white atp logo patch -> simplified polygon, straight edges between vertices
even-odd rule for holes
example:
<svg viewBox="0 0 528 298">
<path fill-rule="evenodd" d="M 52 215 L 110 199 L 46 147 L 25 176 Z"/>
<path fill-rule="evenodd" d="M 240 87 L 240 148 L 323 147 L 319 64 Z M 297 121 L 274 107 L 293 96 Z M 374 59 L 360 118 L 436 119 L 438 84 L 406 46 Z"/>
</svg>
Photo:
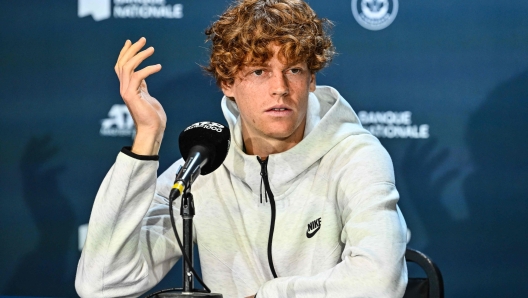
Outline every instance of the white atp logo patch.
<svg viewBox="0 0 528 298">
<path fill-rule="evenodd" d="M 135 137 L 135 128 L 133 120 L 126 105 L 122 104 L 114 104 L 108 113 L 109 118 L 101 120 L 101 125 L 100 134 L 103 136 L 119 137 L 128 136 Z"/>
</svg>

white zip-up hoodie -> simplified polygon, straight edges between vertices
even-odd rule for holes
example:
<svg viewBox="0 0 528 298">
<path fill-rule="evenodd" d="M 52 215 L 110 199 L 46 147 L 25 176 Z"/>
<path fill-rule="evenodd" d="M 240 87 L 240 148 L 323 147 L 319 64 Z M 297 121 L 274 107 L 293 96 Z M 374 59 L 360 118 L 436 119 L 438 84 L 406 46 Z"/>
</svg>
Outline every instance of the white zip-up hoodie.
<svg viewBox="0 0 528 298">
<path fill-rule="evenodd" d="M 314 93 L 310 93 L 305 136 L 299 144 L 287 151 L 269 156 L 266 167 L 271 194 L 267 203 L 262 173 L 263 169 L 256 156 L 244 154 L 239 114 L 235 103 L 226 98 L 222 99 L 222 108 L 231 131 L 231 147 L 222 166 L 211 174 L 199 177 L 192 186 L 196 211 L 194 219 L 194 234 L 199 250 L 204 281 L 213 292 L 222 293 L 224 297 L 245 297 L 258 293 L 257 297 L 402 297 L 407 283 L 407 273 L 404 255 L 406 247 L 406 224 L 397 206 L 398 198 L 391 159 L 378 140 L 362 127 L 350 105 L 331 87 L 318 86 Z M 156 179 L 158 163 L 155 158 L 142 157 L 123 150 L 105 178 L 96 197 L 89 224 L 88 234 L 77 270 L 76 287 L 81 297 L 117 297 L 140 296 L 159 282 L 181 256 L 171 229 L 168 208 L 168 197 L 178 166 L 184 163 L 181 159 Z M 271 199 L 275 202 L 276 216 L 272 245 L 272 259 L 277 278 L 272 277 L 267 251 L 271 220 Z M 174 204 L 179 232 L 182 236 L 178 199 Z"/>
</svg>

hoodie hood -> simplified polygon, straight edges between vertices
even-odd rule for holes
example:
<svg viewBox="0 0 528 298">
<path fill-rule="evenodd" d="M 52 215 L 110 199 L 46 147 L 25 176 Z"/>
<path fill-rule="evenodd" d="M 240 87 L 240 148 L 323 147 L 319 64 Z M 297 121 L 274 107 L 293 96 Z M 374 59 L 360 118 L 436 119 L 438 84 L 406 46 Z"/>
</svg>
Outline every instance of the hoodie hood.
<svg viewBox="0 0 528 298">
<path fill-rule="evenodd" d="M 276 200 L 280 200 L 294 183 L 295 179 L 319 160 L 336 145 L 344 139 L 352 135 L 369 134 L 361 125 L 357 116 L 349 104 L 334 88 L 327 86 L 317 86 L 316 90 L 309 95 L 307 117 L 304 136 L 302 141 L 287 151 L 275 154 L 271 154 L 268 158 L 267 168 L 270 185 Z M 261 178 L 260 173 L 261 167 L 255 155 L 249 155 L 243 152 L 243 140 L 241 130 L 240 114 L 236 103 L 224 96 L 221 104 L 224 115 L 228 123 L 231 134 L 231 145 L 227 157 L 223 164 L 231 174 L 247 184 L 255 195 L 259 195 L 261 184 Z"/>
</svg>

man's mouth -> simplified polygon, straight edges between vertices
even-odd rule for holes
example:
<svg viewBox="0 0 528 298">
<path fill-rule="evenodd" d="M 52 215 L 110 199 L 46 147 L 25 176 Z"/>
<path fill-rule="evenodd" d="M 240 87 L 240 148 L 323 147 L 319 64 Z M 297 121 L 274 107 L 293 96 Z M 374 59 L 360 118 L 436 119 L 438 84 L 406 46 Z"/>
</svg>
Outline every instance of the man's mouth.
<svg viewBox="0 0 528 298">
<path fill-rule="evenodd" d="M 290 111 L 291 109 L 287 106 L 282 104 L 278 104 L 278 105 L 271 106 L 267 111 L 279 112 L 284 111 Z"/>
<path fill-rule="evenodd" d="M 267 110 L 266 109 L 266 114 L 273 117 L 288 117 L 292 115 L 293 111 L 293 110 L 286 107 L 273 107 Z"/>
</svg>

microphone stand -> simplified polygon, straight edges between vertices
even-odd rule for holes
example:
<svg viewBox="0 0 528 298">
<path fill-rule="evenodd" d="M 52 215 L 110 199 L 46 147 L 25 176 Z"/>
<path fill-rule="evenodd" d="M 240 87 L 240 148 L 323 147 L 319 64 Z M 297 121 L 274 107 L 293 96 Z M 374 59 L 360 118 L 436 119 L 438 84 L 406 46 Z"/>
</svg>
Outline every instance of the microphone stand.
<svg viewBox="0 0 528 298">
<path fill-rule="evenodd" d="M 186 262 L 183 262 L 183 292 L 192 292 L 194 285 L 193 276 L 190 268 L 194 267 L 193 250 L 193 242 L 192 227 L 193 219 L 195 212 L 193 197 L 191 192 L 186 191 L 183 196 L 181 202 L 180 214 L 183 219 L 183 248 L 186 254 L 191 261 L 191 265 Z"/>
<path fill-rule="evenodd" d="M 192 272 L 193 262 L 193 219 L 195 212 L 193 196 L 188 187 L 185 190 L 181 200 L 180 214 L 183 219 L 183 292 L 169 292 L 162 291 L 152 294 L 151 297 L 162 298 L 185 298 L 200 297 L 219 298 L 223 298 L 222 294 L 215 293 L 197 292 L 194 288 L 194 276 Z M 169 291 L 177 291 L 182 289 L 169 289 Z M 187 262 L 185 256 L 187 256 L 190 263 Z"/>
</svg>

